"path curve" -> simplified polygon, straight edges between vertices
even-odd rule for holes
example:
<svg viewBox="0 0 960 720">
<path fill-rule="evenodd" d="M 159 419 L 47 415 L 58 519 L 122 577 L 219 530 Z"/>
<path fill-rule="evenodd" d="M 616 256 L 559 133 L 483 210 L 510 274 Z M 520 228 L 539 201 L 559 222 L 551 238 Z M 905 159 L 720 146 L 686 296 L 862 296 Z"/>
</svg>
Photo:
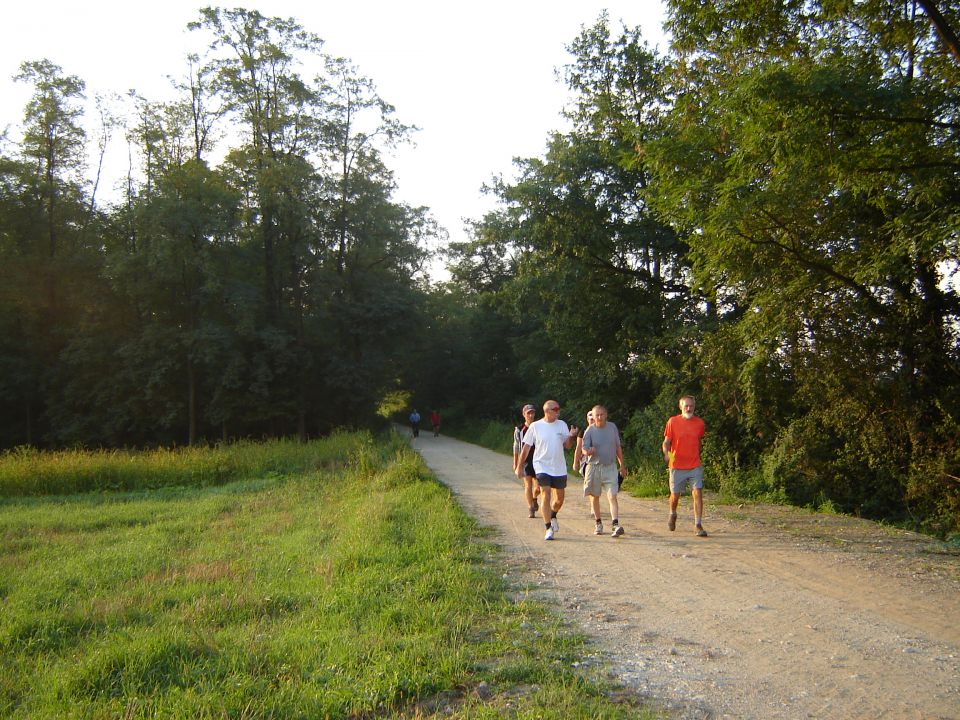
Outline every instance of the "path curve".
<svg viewBox="0 0 960 720">
<path fill-rule="evenodd" d="M 577 475 L 571 475 L 557 539 L 546 543 L 541 519 L 528 519 L 520 482 L 510 472 L 510 457 L 450 438 L 423 433 L 411 442 L 440 481 L 449 486 L 467 512 L 493 530 L 519 585 L 531 587 L 594 640 L 595 659 L 605 661 L 618 679 L 676 717 L 694 719 L 719 718 L 877 718 L 960 719 L 960 557 L 942 543 L 850 518 L 832 519 L 829 529 L 820 529 L 821 516 L 770 506 L 724 507 L 707 500 L 704 523 L 711 537 L 694 537 L 688 496 L 682 501 L 676 533 L 666 530 L 666 501 L 620 497 L 620 515 L 625 537 L 596 536 Z"/>
</svg>

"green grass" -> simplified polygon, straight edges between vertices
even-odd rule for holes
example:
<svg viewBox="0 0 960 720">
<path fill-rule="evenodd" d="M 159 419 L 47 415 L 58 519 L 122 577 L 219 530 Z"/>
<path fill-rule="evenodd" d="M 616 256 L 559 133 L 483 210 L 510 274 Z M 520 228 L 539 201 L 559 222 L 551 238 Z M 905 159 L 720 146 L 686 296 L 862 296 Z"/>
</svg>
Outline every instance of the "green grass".
<svg viewBox="0 0 960 720">
<path fill-rule="evenodd" d="M 327 438 L 310 443 L 300 443 L 294 440 L 278 440 L 268 444 L 243 442 L 227 445 L 142 451 L 112 450 L 68 450 L 44 452 L 24 447 L 0 453 L 0 497 L 151 489 L 170 486 L 214 486 L 233 481 L 285 473 L 309 471 L 343 463 L 345 459 L 356 455 L 359 445 L 370 442 L 370 438 L 362 434 L 336 433 Z"/>
<path fill-rule="evenodd" d="M 204 451 L 115 455 L 119 468 L 109 468 L 109 457 L 100 453 L 32 456 L 46 489 L 50 476 L 69 487 L 69 468 L 98 467 L 134 490 L 77 494 L 37 496 L 25 477 L 17 479 L 20 495 L 0 500 L 0 717 L 9 718 L 557 718 L 637 718 L 637 702 L 606 683 L 598 667 L 590 674 L 576 667 L 590 650 L 557 616 L 506 583 L 493 546 L 399 437 L 377 440 L 358 432 L 300 446 L 283 442 L 226 446 L 205 451 L 243 478 L 212 486 L 192 462 L 212 466 Z M 4 463 L 21 463 L 22 456 L 0 460 L 4 477 L 18 477 Z M 124 478 L 123 467 L 137 468 L 135 480 Z"/>
</svg>

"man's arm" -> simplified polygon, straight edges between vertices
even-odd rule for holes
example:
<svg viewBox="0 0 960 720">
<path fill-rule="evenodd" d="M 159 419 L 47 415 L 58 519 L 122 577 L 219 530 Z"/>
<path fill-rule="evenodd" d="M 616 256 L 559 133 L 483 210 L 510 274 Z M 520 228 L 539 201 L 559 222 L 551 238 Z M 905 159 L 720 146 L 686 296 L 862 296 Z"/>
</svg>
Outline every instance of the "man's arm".
<svg viewBox="0 0 960 720">
<path fill-rule="evenodd" d="M 517 462 L 515 464 L 514 471 L 517 477 L 522 479 L 523 475 L 522 474 L 525 463 L 530 451 L 531 446 L 524 443 Z"/>
<path fill-rule="evenodd" d="M 595 431 L 593 427 L 588 427 L 584 433 L 583 442 L 584 440 L 583 454 L 588 458 L 592 458 L 596 452 L 593 435 Z"/>
<path fill-rule="evenodd" d="M 669 463 L 669 459 L 670 451 L 672 447 L 672 443 L 669 437 L 665 437 L 662 445 L 662 449 L 664 460 Z"/>
</svg>

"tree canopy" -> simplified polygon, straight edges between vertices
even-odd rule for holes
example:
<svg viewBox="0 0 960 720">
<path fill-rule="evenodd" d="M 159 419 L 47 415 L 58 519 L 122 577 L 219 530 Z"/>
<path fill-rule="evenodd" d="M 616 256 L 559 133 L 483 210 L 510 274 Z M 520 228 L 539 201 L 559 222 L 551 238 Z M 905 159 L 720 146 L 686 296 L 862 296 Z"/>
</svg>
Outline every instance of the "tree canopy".
<svg viewBox="0 0 960 720">
<path fill-rule="evenodd" d="M 173 102 L 155 102 L 133 93 L 127 134 L 134 157 L 124 200 L 102 211 L 94 206 L 84 166 L 86 135 L 79 115 L 84 83 L 46 60 L 25 62 L 17 78 L 35 88 L 25 113 L 21 143 L 0 164 L 2 327 L 2 444 L 87 445 L 187 443 L 228 437 L 320 433 L 343 424 L 362 425 L 374 418 L 380 396 L 397 380 L 397 353 L 421 291 L 417 278 L 425 258 L 425 239 L 439 232 L 427 210 L 395 202 L 393 178 L 381 152 L 407 138 L 413 129 L 398 122 L 391 107 L 349 61 L 324 54 L 322 41 L 293 20 L 266 17 L 253 10 L 204 8 L 190 27 L 198 41 Z"/>
<path fill-rule="evenodd" d="M 942 534 L 960 531 L 960 296 L 957 291 L 960 213 L 960 9 L 934 0 L 667 1 L 670 47 L 651 50 L 638 28 L 613 27 L 605 14 L 581 29 L 560 72 L 571 96 L 540 156 L 516 158 L 513 177 L 494 176 L 485 189 L 498 201 L 493 212 L 470 221 L 468 239 L 446 247 L 450 281 L 429 287 L 422 272 L 429 246 L 445 237 L 426 209 L 397 202 L 387 151 L 415 132 L 348 59 L 326 55 L 323 41 L 297 22 L 244 9 L 203 8 L 189 26 L 196 41 L 170 103 L 130 95 L 124 128 L 134 158 L 122 200 L 102 208 L 85 164 L 84 82 L 44 59 L 25 61 L 16 77 L 34 91 L 24 111 L 20 142 L 0 150 L 0 446 L 134 445 L 206 442 L 240 436 L 309 435 L 372 422 L 385 397 L 406 397 L 455 417 L 513 419 L 520 405 L 556 396 L 574 414 L 602 401 L 623 430 L 629 449 L 656 471 L 662 425 L 682 393 L 694 393 L 708 427 L 709 477 L 718 489 L 902 521 Z M 104 110 L 100 142 L 124 113 Z"/>
<path fill-rule="evenodd" d="M 696 394 L 711 431 L 708 446 L 715 477 L 735 492 L 759 492 L 814 506 L 825 503 L 866 516 L 911 520 L 941 532 L 957 528 L 960 492 L 956 422 L 960 399 L 957 215 L 960 172 L 959 63 L 949 39 L 960 18 L 955 9 L 931 3 L 685 2 L 668 2 L 672 46 L 664 57 L 646 47 L 637 29 L 612 30 L 605 16 L 574 39 L 564 76 L 574 97 L 566 113 L 572 129 L 551 135 L 544 157 L 517 159 L 517 180 L 492 183 L 502 207 L 477 223 L 473 242 L 454 248 L 453 285 L 531 331 L 508 341 L 528 384 L 512 405 L 553 394 L 581 408 L 603 400 L 635 444 L 655 454 L 664 420 L 684 391 Z"/>
</svg>

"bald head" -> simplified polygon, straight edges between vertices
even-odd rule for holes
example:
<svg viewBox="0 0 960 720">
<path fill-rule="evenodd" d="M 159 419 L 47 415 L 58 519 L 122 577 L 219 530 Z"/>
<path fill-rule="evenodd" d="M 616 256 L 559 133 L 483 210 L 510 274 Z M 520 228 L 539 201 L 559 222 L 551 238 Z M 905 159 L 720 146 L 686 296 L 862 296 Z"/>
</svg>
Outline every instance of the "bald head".
<svg viewBox="0 0 960 720">
<path fill-rule="evenodd" d="M 593 416 L 594 424 L 598 427 L 604 427 L 607 421 L 607 411 L 605 407 L 601 405 L 596 405 L 592 408 L 591 412 Z"/>
</svg>

